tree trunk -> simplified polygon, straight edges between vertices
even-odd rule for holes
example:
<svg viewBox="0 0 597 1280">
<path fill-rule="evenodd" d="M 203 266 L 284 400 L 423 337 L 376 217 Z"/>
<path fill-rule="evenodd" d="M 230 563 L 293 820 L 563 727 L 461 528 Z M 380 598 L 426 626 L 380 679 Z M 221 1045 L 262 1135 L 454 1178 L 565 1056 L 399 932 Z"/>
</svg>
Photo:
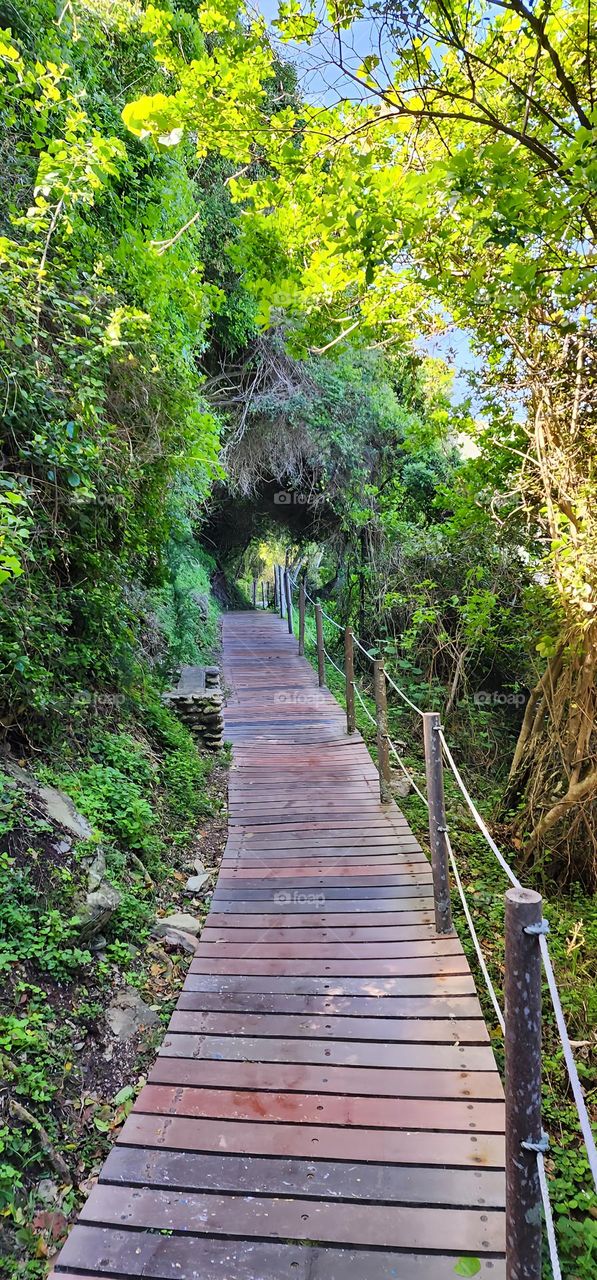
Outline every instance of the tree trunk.
<svg viewBox="0 0 597 1280">
<path fill-rule="evenodd" d="M 594 623 L 585 633 L 582 643 L 562 643 L 530 696 L 515 753 L 502 808 L 510 813 L 510 829 L 523 843 L 522 866 L 540 865 L 561 882 L 579 880 L 593 890 L 597 884 L 597 627 Z"/>
</svg>

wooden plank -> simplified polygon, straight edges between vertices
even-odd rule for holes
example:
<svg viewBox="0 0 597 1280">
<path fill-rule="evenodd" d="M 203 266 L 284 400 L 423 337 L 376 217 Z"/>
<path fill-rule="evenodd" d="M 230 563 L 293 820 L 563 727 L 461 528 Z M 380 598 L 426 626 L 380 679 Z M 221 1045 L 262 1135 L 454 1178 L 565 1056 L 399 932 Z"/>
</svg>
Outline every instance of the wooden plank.
<svg viewBox="0 0 597 1280">
<path fill-rule="evenodd" d="M 430 1238 L 441 1239 L 443 1250 L 455 1250 L 464 1233 L 472 1251 L 495 1252 L 504 1246 L 504 1214 L 497 1210 L 425 1208 L 395 1206 L 390 1214 L 384 1206 L 320 1201 L 302 1201 L 253 1197 L 247 1198 L 223 1196 L 167 1190 L 115 1188 L 100 1184 L 94 1188 L 81 1213 L 81 1221 L 156 1230 L 169 1230 L 196 1235 L 211 1233 L 231 1236 L 305 1239 L 314 1238 L 322 1242 L 343 1245 L 348 1232 L 353 1244 L 417 1250 L 427 1247 Z"/>
<path fill-rule="evenodd" d="M 443 1169 L 432 1167 L 368 1164 L 340 1164 L 323 1160 L 277 1159 L 249 1156 L 242 1160 L 220 1153 L 191 1157 L 185 1152 L 116 1146 L 103 1165 L 100 1181 L 131 1186 L 168 1187 L 181 1190 L 223 1191 L 258 1195 L 370 1201 L 386 1204 L 434 1204 L 461 1207 L 475 1206 L 504 1209 L 504 1181 L 500 1173 L 491 1170 Z"/>
<path fill-rule="evenodd" d="M 453 1133 L 476 1131 L 487 1133 L 501 1133 L 504 1127 L 504 1108 L 501 1102 L 466 1102 L 394 1098 L 390 1105 L 386 1099 L 357 1096 L 346 1098 L 315 1093 L 280 1092 L 257 1090 L 198 1089 L 154 1084 L 147 1084 L 133 1110 L 147 1114 L 247 1120 L 262 1122 L 367 1127 L 394 1130 L 446 1130 Z"/>
<path fill-rule="evenodd" d="M 117 1141 L 125 1145 L 152 1146 L 191 1151 L 227 1151 L 242 1154 L 280 1155 L 338 1160 L 376 1161 L 387 1163 L 497 1169 L 503 1166 L 504 1142 L 502 1135 L 412 1131 L 372 1130 L 260 1122 L 249 1122 L 178 1117 L 161 1117 L 131 1112 Z"/>
<path fill-rule="evenodd" d="M 373 1018 L 359 1017 L 357 1024 L 351 1018 L 328 1015 L 317 1017 L 306 1015 L 286 1015 L 255 1013 L 208 1011 L 188 1012 L 176 1010 L 172 1016 L 169 1029 L 170 1033 L 184 1033 L 251 1037 L 255 1035 L 278 1038 L 291 1037 L 317 1039 L 349 1039 L 367 1041 L 381 1040 L 386 1044 L 406 1042 L 440 1044 L 444 1042 L 455 1044 L 488 1042 L 489 1035 L 484 1022 L 479 1019 L 443 1019 Z"/>
<path fill-rule="evenodd" d="M 475 986 L 469 971 L 458 974 L 441 973 L 430 977 L 376 978 L 354 977 L 333 978 L 323 975 L 300 977 L 286 973 L 282 975 L 225 975 L 188 973 L 183 991 L 287 993 L 297 995 L 307 995 L 323 993 L 339 996 L 368 996 L 382 1000 L 387 997 L 457 995 L 475 993 Z"/>
<path fill-rule="evenodd" d="M 203 960 L 200 955 L 191 962 L 190 973 L 208 973 L 226 975 L 283 975 L 288 973 L 290 967 L 294 976 L 369 977 L 375 978 L 459 974 L 465 974 L 470 971 L 464 955 L 444 956 L 438 954 L 434 956 L 402 959 L 350 960 L 329 960 L 318 962 L 310 960 L 295 960 L 291 967 L 288 961 L 269 959 L 258 960 L 218 959 Z"/>
<path fill-rule="evenodd" d="M 479 1256 L 482 1280 L 504 1280 L 503 1091 L 466 958 L 456 937 L 435 934 L 429 862 L 396 804 L 379 804 L 377 773 L 359 734 L 347 737 L 343 711 L 296 652 L 296 642 L 273 615 L 243 613 L 224 618 L 225 678 L 233 691 L 226 710 L 226 732 L 235 745 L 229 792 L 229 835 L 211 909 L 160 1053 L 56 1265 L 56 1278 L 151 1277 L 156 1280 L 281 1280 L 452 1280 L 458 1256 Z"/>
<path fill-rule="evenodd" d="M 167 1236 L 141 1231 L 79 1225 L 72 1231 L 60 1255 L 60 1270 L 53 1273 L 54 1280 L 66 1275 L 72 1280 L 88 1280 L 100 1276 L 149 1277 L 153 1280 L 170 1280 L 177 1276 L 185 1280 L 277 1280 L 287 1276 L 295 1280 L 389 1280 L 454 1280 L 455 1256 L 440 1256 L 426 1252 L 415 1255 L 403 1252 L 341 1248 L 303 1247 L 284 1243 L 187 1236 Z M 489 1260 L 482 1258 L 480 1280 L 505 1280 L 505 1265 L 499 1257 Z"/>
<path fill-rule="evenodd" d="M 304 1037 L 293 1039 L 276 1039 L 265 1036 L 257 1037 L 222 1036 L 175 1033 L 169 1031 L 165 1037 L 160 1050 L 162 1055 L 188 1058 L 205 1057 L 251 1061 L 281 1061 L 301 1063 L 326 1063 L 344 1065 L 395 1067 L 414 1070 L 481 1071 L 494 1069 L 493 1053 L 488 1045 L 460 1045 L 409 1043 L 391 1045 L 347 1039 L 343 1041 L 335 1039 L 307 1041 Z"/>
<path fill-rule="evenodd" d="M 249 1012 L 263 1014 L 344 1015 L 351 1018 L 447 1018 L 451 1017 L 482 1018 L 481 1008 L 475 996 L 404 997 L 297 995 L 233 991 L 229 992 L 203 992 L 185 989 L 177 1002 L 177 1010 L 215 1010 Z"/>
<path fill-rule="evenodd" d="M 149 1074 L 149 1083 L 173 1084 L 202 1090 L 217 1087 L 295 1092 L 334 1093 L 338 1094 L 394 1098 L 399 1097 L 448 1098 L 496 1101 L 504 1100 L 500 1077 L 493 1071 L 406 1070 L 370 1067 L 339 1066 L 236 1060 L 189 1059 L 159 1056 Z"/>
</svg>

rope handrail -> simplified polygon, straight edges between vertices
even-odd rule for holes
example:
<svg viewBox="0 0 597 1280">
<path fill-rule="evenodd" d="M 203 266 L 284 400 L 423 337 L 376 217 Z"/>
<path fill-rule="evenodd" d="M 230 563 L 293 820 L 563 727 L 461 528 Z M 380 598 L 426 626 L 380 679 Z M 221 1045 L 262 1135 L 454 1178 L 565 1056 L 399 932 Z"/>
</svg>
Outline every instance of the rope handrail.
<svg viewBox="0 0 597 1280">
<path fill-rule="evenodd" d="M 353 682 L 353 687 L 359 701 L 362 707 L 372 724 L 377 728 L 377 723 L 375 718 L 370 712 L 355 682 Z"/>
<path fill-rule="evenodd" d="M 386 670 L 385 672 L 386 680 L 407 705 L 411 707 L 419 716 L 423 717 L 424 713 L 399 687 Z"/>
<path fill-rule="evenodd" d="M 344 670 L 337 665 L 329 653 L 324 646 L 323 648 L 323 652 L 326 658 L 330 664 L 336 671 L 340 675 L 345 679 L 345 674 Z"/>
<path fill-rule="evenodd" d="M 468 791 L 455 762 L 442 730 L 440 729 L 439 735 L 446 758 L 451 770 L 476 823 L 514 888 L 522 888 L 522 885 L 512 870 L 493 839 L 483 819 L 479 813 Z"/>
<path fill-rule="evenodd" d="M 556 1239 L 550 1196 L 545 1168 L 544 1155 L 542 1151 L 535 1151 L 539 1182 L 543 1207 L 550 1259 L 553 1276 L 553 1280 L 562 1280 L 562 1275 Z"/>
<path fill-rule="evenodd" d="M 391 738 L 388 737 L 388 746 L 398 761 L 404 775 L 408 780 L 425 805 L 428 807 L 428 802 L 425 796 L 418 786 L 404 762 Z"/>
<path fill-rule="evenodd" d="M 360 641 L 353 631 L 353 644 L 371 661 L 375 661 L 371 654 Z"/>
<path fill-rule="evenodd" d="M 597 1151 L 561 1003 L 547 941 L 544 934 L 538 938 L 542 961 L 571 1088 L 592 1175 L 597 1188 Z M 468 790 L 455 761 L 442 729 L 438 733 L 444 755 L 460 791 L 478 828 L 512 886 L 519 889 L 523 887 L 491 835 Z M 449 837 L 446 831 L 446 842 L 449 859 L 469 930 L 490 996 L 503 1032 L 505 1028 L 504 1018 L 480 946 Z M 555 1280 L 561 1276 L 557 1255 L 546 1177 L 541 1153 L 537 1153 L 539 1177 L 541 1182 L 547 1233 Z M 428 801 L 417 785 L 392 741 L 388 737 L 388 745 L 417 794 L 428 807 Z M 385 678 L 392 689 L 422 718 L 425 714 L 404 692 L 386 671 Z M 367 707 L 356 683 L 352 681 L 354 691 L 370 722 L 377 728 L 376 720 Z M 345 673 L 334 661 L 324 646 L 324 655 L 337 672 L 345 678 Z M 353 642 L 371 662 L 372 656 L 353 633 Z M 344 629 L 319 605 L 324 616 L 339 632 Z M 315 606 L 316 601 L 305 591 L 306 598 Z"/>
<path fill-rule="evenodd" d="M 543 965 L 570 1084 L 586 1149 L 590 1169 L 597 1189 L 597 1150 L 593 1136 L 591 1124 L 583 1094 L 558 990 L 547 941 L 545 935 L 539 935 L 539 943 Z M 459 787 L 478 826 L 505 873 L 515 888 L 523 887 L 497 846 L 469 794 L 465 784 L 455 763 L 442 730 L 440 737 L 445 754 Z"/>
<path fill-rule="evenodd" d="M 566 1024 L 549 951 L 546 936 L 542 933 L 539 937 L 539 945 L 548 988 L 550 994 L 567 1070 L 585 1144 L 590 1169 L 597 1189 L 597 1152 L 590 1120 L 585 1102 Z"/>
<path fill-rule="evenodd" d="M 496 1013 L 497 1018 L 503 1035 L 506 1029 L 505 1018 L 489 973 L 475 927 L 459 872 L 449 836 L 446 833 L 446 842 L 453 875 L 461 901 L 464 913 L 487 989 Z"/>
<path fill-rule="evenodd" d="M 315 607 L 319 607 L 323 617 L 335 627 L 339 631 L 344 631 L 344 627 L 328 614 L 324 608 L 318 603 L 320 602 L 314 600 L 305 588 L 305 596 Z"/>
</svg>

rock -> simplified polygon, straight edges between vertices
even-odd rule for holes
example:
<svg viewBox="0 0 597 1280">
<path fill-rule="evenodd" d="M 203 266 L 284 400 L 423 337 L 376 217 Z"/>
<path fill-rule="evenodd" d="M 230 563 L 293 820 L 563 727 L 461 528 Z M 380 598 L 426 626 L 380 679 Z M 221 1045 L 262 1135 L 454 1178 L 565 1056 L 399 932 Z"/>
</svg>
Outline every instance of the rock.
<svg viewBox="0 0 597 1280">
<path fill-rule="evenodd" d="M 70 851 L 72 847 L 72 841 L 67 839 L 57 843 L 56 848 L 57 852 L 62 854 L 66 853 Z"/>
<path fill-rule="evenodd" d="M 195 871 L 197 875 L 200 875 L 207 872 L 207 868 L 200 858 L 196 858 L 193 862 L 194 871 Z"/>
<path fill-rule="evenodd" d="M 121 902 L 121 895 L 117 889 L 108 882 L 104 880 L 97 889 L 87 894 L 83 905 L 79 908 L 77 913 L 80 923 L 80 934 L 83 939 L 92 937 L 100 932 L 105 926 Z"/>
<path fill-rule="evenodd" d="M 158 935 L 163 943 L 172 947 L 178 947 L 189 953 L 194 954 L 197 947 L 198 939 L 189 933 L 182 930 L 172 928 Z"/>
<path fill-rule="evenodd" d="M 412 790 L 412 785 L 409 779 L 402 774 L 397 774 L 392 778 L 391 787 L 392 785 L 392 790 L 397 797 L 402 798 L 408 797 Z"/>
<path fill-rule="evenodd" d="M 88 867 L 88 890 L 91 894 L 98 889 L 104 880 L 106 869 L 106 856 L 104 850 L 100 846 Z"/>
<path fill-rule="evenodd" d="M 155 1025 L 159 1020 L 157 1013 L 144 1003 L 135 988 L 126 988 L 118 994 L 106 1010 L 106 1019 L 113 1034 L 119 1041 L 125 1041 L 136 1035 L 144 1028 Z"/>
<path fill-rule="evenodd" d="M 190 594 L 192 599 L 197 605 L 200 617 L 203 622 L 207 621 L 209 614 L 209 598 L 207 594 L 196 591 L 192 591 Z"/>
<path fill-rule="evenodd" d="M 187 892 L 191 892 L 194 893 L 199 892 L 210 878 L 210 872 L 203 872 L 203 873 L 192 876 L 187 880 L 185 888 Z"/>
<path fill-rule="evenodd" d="M 40 1181 L 35 1188 L 36 1196 L 39 1202 L 47 1206 L 55 1207 L 60 1201 L 60 1196 L 58 1184 L 51 1179 L 45 1178 Z"/>
<path fill-rule="evenodd" d="M 39 784 L 33 777 L 14 762 L 10 756 L 2 755 L 2 768 L 4 769 L 36 796 L 50 818 L 59 825 L 69 831 L 78 839 L 88 839 L 92 834 L 92 829 L 89 823 L 77 810 L 71 799 L 63 792 L 56 788 Z"/>
<path fill-rule="evenodd" d="M 188 913 L 182 912 L 175 912 L 168 916 L 156 919 L 153 930 L 157 936 L 161 936 L 168 932 L 172 928 L 197 936 L 201 929 L 201 924 L 199 920 Z"/>
</svg>

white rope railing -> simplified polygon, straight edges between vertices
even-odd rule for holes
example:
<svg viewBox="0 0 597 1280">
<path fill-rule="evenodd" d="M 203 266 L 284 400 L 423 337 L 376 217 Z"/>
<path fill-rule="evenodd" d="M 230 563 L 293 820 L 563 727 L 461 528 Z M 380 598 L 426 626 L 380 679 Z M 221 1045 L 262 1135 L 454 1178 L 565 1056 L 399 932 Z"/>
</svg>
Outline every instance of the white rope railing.
<svg viewBox="0 0 597 1280">
<path fill-rule="evenodd" d="M 592 1175 L 597 1188 L 597 1151 L 567 1028 L 545 933 L 539 933 L 538 940 L 542 961 L 571 1088 Z M 485 960 L 447 830 L 445 831 L 446 847 L 454 881 L 482 974 L 502 1032 L 506 1030 L 505 1018 Z M 523 888 L 520 881 L 502 854 L 468 791 L 441 727 L 439 735 L 445 758 L 476 825 L 512 886 L 518 889 Z M 543 1207 L 547 1240 L 554 1280 L 561 1280 L 562 1274 L 559 1260 L 543 1150 L 536 1148 L 537 1169 Z M 392 740 L 388 737 L 388 746 L 415 792 L 428 808 L 427 797 L 419 788 Z M 385 679 L 401 700 L 421 717 L 426 715 L 385 671 Z M 371 724 L 377 729 L 377 721 L 368 708 L 356 682 L 352 681 L 352 687 L 361 707 Z M 341 677 L 346 678 L 345 673 L 336 663 L 324 646 L 323 651 L 326 659 Z M 353 643 L 371 662 L 374 657 L 352 632 Z M 341 632 L 345 629 L 320 606 L 322 616 L 337 630 Z M 315 606 L 317 602 L 305 591 L 306 598 Z"/>
<path fill-rule="evenodd" d="M 542 934 L 538 936 L 542 960 L 565 1060 L 568 1075 L 579 1118 L 582 1133 L 586 1148 L 589 1165 L 597 1190 L 597 1151 L 574 1057 L 553 969 L 546 936 Z"/>
<path fill-rule="evenodd" d="M 537 1168 L 544 1213 L 544 1217 L 551 1265 L 554 1280 L 562 1280 L 562 1274 L 555 1233 L 552 1209 L 544 1160 L 544 1155 L 542 1151 L 536 1151 Z"/>
<path fill-rule="evenodd" d="M 450 862 L 454 879 L 461 901 L 464 913 L 487 989 L 496 1013 L 497 1018 L 503 1034 L 505 1034 L 505 1018 L 502 1012 L 496 992 L 492 982 L 474 924 L 449 837 L 446 833 L 446 840 Z"/>
<path fill-rule="evenodd" d="M 370 712 L 355 682 L 353 682 L 353 689 L 365 713 L 376 729 L 377 727 L 377 723 L 375 717 Z"/>
<path fill-rule="evenodd" d="M 323 651 L 325 657 L 329 663 L 335 670 L 339 675 L 345 679 L 345 672 L 335 662 L 324 646 Z"/>
<path fill-rule="evenodd" d="M 329 622 L 338 630 L 342 632 L 345 628 L 328 614 L 318 601 L 315 601 L 305 589 L 305 597 L 312 603 L 314 607 L 319 607 L 324 618 Z"/>
<path fill-rule="evenodd" d="M 425 714 L 399 687 L 386 670 L 385 674 L 387 682 L 406 704 L 414 710 L 421 717 Z"/>
<path fill-rule="evenodd" d="M 501 853 L 497 845 L 490 834 L 486 825 L 473 802 L 457 767 L 442 730 L 439 734 L 446 758 L 451 770 L 476 823 L 497 859 L 500 865 L 514 887 L 518 888 L 522 887 L 520 882 Z"/>
<path fill-rule="evenodd" d="M 404 775 L 408 780 L 425 805 L 428 807 L 428 803 L 426 798 L 422 791 L 420 790 L 411 773 L 404 762 L 391 738 L 388 737 L 388 746 L 398 761 Z"/>
</svg>

